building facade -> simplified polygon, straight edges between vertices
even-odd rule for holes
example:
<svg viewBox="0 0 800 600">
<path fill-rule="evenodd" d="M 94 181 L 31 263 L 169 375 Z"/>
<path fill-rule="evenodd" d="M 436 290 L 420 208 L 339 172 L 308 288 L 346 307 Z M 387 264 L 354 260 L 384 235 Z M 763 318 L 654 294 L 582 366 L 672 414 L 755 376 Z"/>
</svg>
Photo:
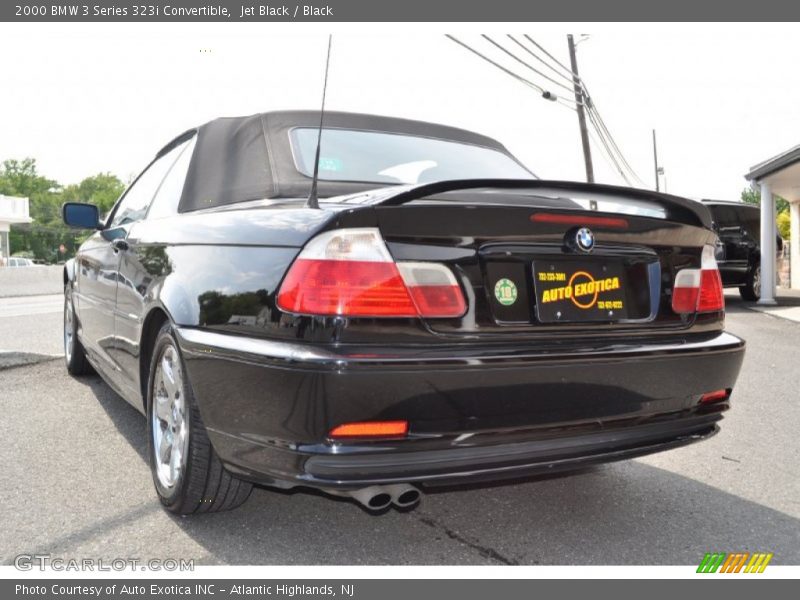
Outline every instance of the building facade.
<svg viewBox="0 0 800 600">
<path fill-rule="evenodd" d="M 28 223 L 32 222 L 30 215 L 28 198 L 18 197 L 0 195 L 0 266 L 5 266 L 11 253 L 9 237 L 10 228 L 11 224 Z"/>
<path fill-rule="evenodd" d="M 761 198 L 761 208 L 762 250 L 761 254 L 762 268 L 762 297 L 760 302 L 766 304 L 774 304 L 775 269 L 775 246 L 767 248 L 767 244 L 774 243 L 774 236 L 766 228 L 775 223 L 775 196 L 779 196 L 790 202 L 790 280 L 792 289 L 800 289 L 800 144 L 753 167 L 745 176 L 751 184 L 760 188 Z"/>
</svg>

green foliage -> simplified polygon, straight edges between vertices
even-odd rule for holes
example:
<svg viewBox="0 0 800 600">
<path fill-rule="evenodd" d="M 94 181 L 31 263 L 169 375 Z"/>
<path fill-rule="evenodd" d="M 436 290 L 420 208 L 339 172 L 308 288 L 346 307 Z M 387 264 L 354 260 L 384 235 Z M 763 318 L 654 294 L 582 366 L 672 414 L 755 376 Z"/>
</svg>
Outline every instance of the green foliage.
<svg viewBox="0 0 800 600">
<path fill-rule="evenodd" d="M 778 214 L 777 219 L 777 224 L 779 232 L 782 238 L 786 240 L 790 240 L 790 214 L 787 210 Z"/>
<path fill-rule="evenodd" d="M 3 161 L 0 171 L 0 194 L 29 198 L 30 214 L 34 223 L 12 225 L 10 235 L 11 255 L 24 253 L 49 262 L 64 260 L 74 255 L 75 251 L 88 234 L 70 229 L 63 224 L 61 217 L 61 206 L 65 201 L 88 202 L 98 205 L 101 214 L 108 212 L 126 187 L 119 178 L 109 173 L 102 173 L 85 178 L 80 183 L 62 187 L 55 181 L 38 174 L 35 158 L 27 158 L 20 160 L 12 159 Z M 59 247 L 63 244 L 67 250 L 60 254 Z"/>
<path fill-rule="evenodd" d="M 126 187 L 118 177 L 109 173 L 101 173 L 86 178 L 76 185 L 67 186 L 62 193 L 62 202 L 86 202 L 97 205 L 101 214 L 109 212 Z"/>
<path fill-rule="evenodd" d="M 760 191 L 758 188 L 752 189 L 748 187 L 743 189 L 741 193 L 741 199 L 744 203 L 760 206 Z M 789 203 L 784 199 L 777 195 L 773 195 L 776 205 L 776 212 L 779 214 L 789 211 Z"/>
<path fill-rule="evenodd" d="M 29 157 L 22 160 L 9 159 L 4 161 L 0 174 L 0 194 L 15 196 L 22 196 L 32 198 L 46 193 L 57 185 L 55 181 L 39 176 L 36 169 L 35 159 Z"/>
</svg>

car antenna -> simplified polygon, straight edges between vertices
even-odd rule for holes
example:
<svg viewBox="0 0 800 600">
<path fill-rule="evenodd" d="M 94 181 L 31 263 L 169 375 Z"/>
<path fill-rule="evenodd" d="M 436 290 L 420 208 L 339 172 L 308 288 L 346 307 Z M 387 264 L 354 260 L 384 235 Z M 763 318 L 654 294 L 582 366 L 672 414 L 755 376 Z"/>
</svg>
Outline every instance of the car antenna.
<svg viewBox="0 0 800 600">
<path fill-rule="evenodd" d="M 329 35 L 322 98 L 318 136 L 315 155 L 313 174 L 311 189 L 305 207 L 318 209 L 319 205 L 317 192 L 320 156 L 321 141 L 323 126 L 327 85 L 331 48 L 332 34 Z"/>
</svg>

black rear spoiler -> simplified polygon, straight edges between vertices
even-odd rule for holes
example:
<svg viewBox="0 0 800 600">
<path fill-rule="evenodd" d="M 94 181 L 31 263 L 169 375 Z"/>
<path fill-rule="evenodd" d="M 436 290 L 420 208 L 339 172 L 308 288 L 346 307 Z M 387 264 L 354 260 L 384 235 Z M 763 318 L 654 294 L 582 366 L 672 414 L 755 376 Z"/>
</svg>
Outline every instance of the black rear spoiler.
<svg viewBox="0 0 800 600">
<path fill-rule="evenodd" d="M 448 180 L 417 185 L 390 187 L 358 195 L 359 197 L 370 196 L 362 202 L 374 206 L 397 206 L 413 201 L 448 192 L 484 188 L 518 190 L 534 190 L 540 192 L 551 191 L 556 193 L 565 192 L 578 192 L 597 195 L 623 202 L 627 199 L 636 199 L 648 201 L 664 209 L 667 219 L 712 229 L 712 219 L 709 211 L 703 204 L 685 198 L 642 189 L 600 184 L 595 184 L 567 181 L 520 179 L 467 179 L 465 180 Z"/>
</svg>

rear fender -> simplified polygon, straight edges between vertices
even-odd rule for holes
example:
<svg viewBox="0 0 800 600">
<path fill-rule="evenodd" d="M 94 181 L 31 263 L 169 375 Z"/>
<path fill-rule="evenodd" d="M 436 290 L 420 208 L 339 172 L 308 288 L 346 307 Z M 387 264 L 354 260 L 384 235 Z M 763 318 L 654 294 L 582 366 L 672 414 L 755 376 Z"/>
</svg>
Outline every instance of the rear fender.
<svg viewBox="0 0 800 600">
<path fill-rule="evenodd" d="M 187 245 L 162 246 L 158 249 L 144 248 L 137 262 L 145 272 L 138 276 L 139 281 L 147 281 L 146 288 L 138 290 L 146 297 L 144 314 L 157 307 L 163 308 L 176 326 L 223 328 L 238 324 L 253 323 L 258 319 L 271 322 L 280 318 L 274 309 L 274 296 L 285 272 L 300 250 L 293 247 L 214 245 Z"/>
</svg>

